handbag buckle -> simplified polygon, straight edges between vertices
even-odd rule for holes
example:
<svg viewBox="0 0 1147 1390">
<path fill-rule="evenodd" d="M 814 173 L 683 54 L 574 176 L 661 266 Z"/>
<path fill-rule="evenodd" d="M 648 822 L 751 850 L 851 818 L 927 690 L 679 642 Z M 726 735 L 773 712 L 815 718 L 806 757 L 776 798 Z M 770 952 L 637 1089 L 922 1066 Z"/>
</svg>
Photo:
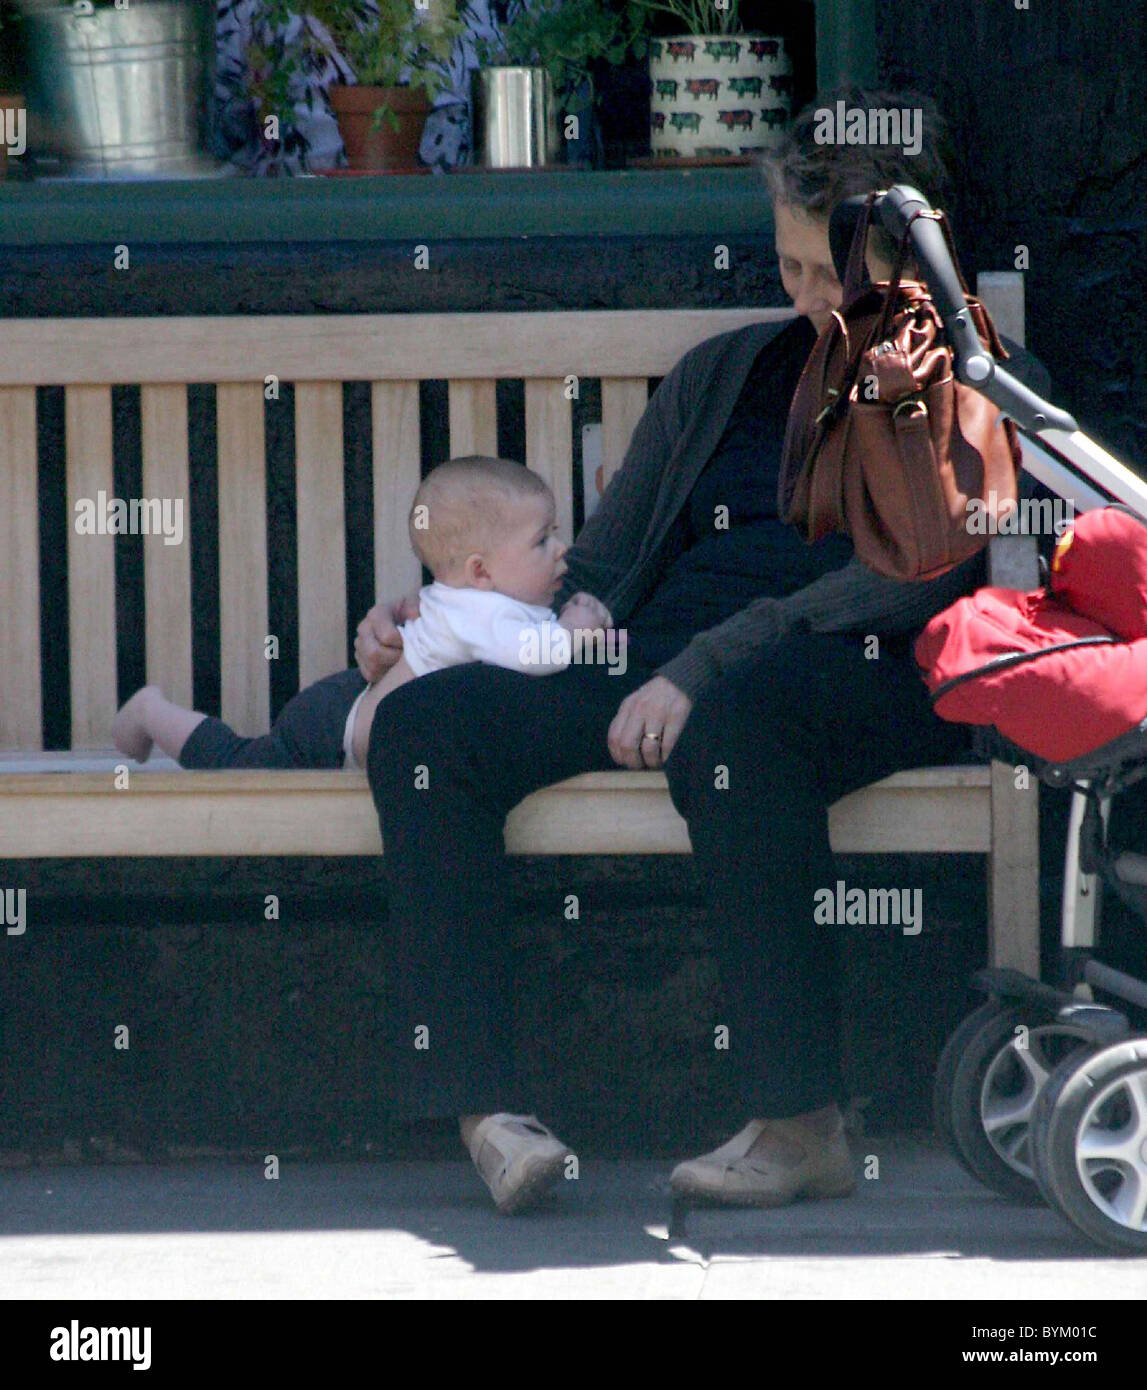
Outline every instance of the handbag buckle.
<svg viewBox="0 0 1147 1390">
<path fill-rule="evenodd" d="M 909 396 L 897 403 L 893 410 L 893 418 L 898 419 L 902 411 L 915 409 L 915 413 L 909 418 L 926 418 L 929 412 L 926 403 L 918 396 Z"/>
</svg>

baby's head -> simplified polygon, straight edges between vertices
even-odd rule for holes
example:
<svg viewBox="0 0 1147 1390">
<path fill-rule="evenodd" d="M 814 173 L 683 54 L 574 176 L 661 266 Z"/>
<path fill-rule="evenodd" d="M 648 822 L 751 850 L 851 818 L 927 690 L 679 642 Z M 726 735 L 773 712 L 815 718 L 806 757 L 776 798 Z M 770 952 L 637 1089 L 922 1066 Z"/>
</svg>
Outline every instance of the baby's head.
<svg viewBox="0 0 1147 1390">
<path fill-rule="evenodd" d="M 567 567 L 562 559 L 568 547 L 556 537 L 556 510 L 553 494 L 544 480 L 518 463 L 488 456 L 472 455 L 449 460 L 433 469 L 421 483 L 411 508 L 409 530 L 412 548 L 437 581 L 450 586 L 496 591 L 522 602 L 549 607 Z"/>
</svg>

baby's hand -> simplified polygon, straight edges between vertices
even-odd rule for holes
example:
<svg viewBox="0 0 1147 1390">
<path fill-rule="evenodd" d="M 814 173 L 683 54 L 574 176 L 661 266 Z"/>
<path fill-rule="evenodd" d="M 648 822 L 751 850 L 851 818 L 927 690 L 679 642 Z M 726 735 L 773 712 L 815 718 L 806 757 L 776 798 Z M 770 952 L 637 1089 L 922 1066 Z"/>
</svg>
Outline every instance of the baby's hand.
<svg viewBox="0 0 1147 1390">
<path fill-rule="evenodd" d="M 599 607 L 572 601 L 565 605 L 557 621 L 559 625 L 572 634 L 579 630 L 595 631 L 606 626 L 601 618 Z"/>
<path fill-rule="evenodd" d="M 578 592 L 571 597 L 564 606 L 558 620 L 561 625 L 571 631 L 577 628 L 586 628 L 593 630 L 612 627 L 612 617 L 607 608 L 595 597 L 585 592 Z"/>
</svg>

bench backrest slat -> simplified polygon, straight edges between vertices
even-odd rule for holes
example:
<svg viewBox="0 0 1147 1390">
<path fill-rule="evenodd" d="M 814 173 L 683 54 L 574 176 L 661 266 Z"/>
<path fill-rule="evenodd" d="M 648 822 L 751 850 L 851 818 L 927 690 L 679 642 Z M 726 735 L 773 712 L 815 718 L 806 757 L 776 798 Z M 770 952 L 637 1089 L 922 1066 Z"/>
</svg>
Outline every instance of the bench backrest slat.
<svg viewBox="0 0 1147 1390">
<path fill-rule="evenodd" d="M 527 466 L 546 480 L 555 495 L 558 535 L 570 539 L 574 530 L 572 501 L 573 495 L 572 477 L 573 451 L 572 428 L 572 401 L 567 395 L 564 378 L 543 381 L 527 380 L 525 384 L 525 434 Z"/>
<path fill-rule="evenodd" d="M 1040 585 L 1038 546 L 1033 536 L 1004 534 L 991 537 L 988 549 L 988 583 L 996 587 L 1030 590 Z M 990 313 L 998 331 L 1022 346 L 1025 342 L 1025 293 L 1022 273 L 1014 272 L 980 272 L 976 282 L 976 292 Z"/>
<path fill-rule="evenodd" d="M 217 390 L 221 704 L 222 717 L 242 734 L 265 733 L 269 725 L 269 667 L 264 644 L 268 633 L 264 392 L 262 382 L 220 385 Z"/>
<path fill-rule="evenodd" d="M 38 749 L 42 744 L 38 486 L 36 431 L 36 393 L 33 387 L 0 388 L 0 573 L 3 577 L 3 591 L 0 595 L 0 749 Z"/>
<path fill-rule="evenodd" d="M 143 385 L 140 396 L 143 495 L 150 499 L 168 499 L 182 503 L 182 537 L 179 543 L 168 544 L 162 534 L 151 531 L 144 540 L 145 633 L 147 680 L 162 684 L 169 697 L 179 704 L 192 705 L 191 591 L 188 422 L 187 388 L 180 385 Z"/>
<path fill-rule="evenodd" d="M 109 533 L 112 521 L 99 501 L 114 498 L 111 387 L 87 385 L 68 388 L 65 394 L 66 465 L 67 487 L 69 637 L 72 747 L 78 749 L 108 747 L 117 698 L 114 534 Z M 83 533 L 77 528 L 85 514 L 77 511 L 77 502 L 88 503 Z M 87 519 L 93 523 L 96 534 L 88 534 Z"/>
<path fill-rule="evenodd" d="M 491 378 L 468 380 L 450 379 L 448 387 L 448 408 L 450 451 L 452 457 L 474 454 L 497 455 L 496 380 Z"/>
<path fill-rule="evenodd" d="M 1025 283 L 1022 273 L 1014 271 L 979 272 L 976 283 L 976 292 L 990 312 L 998 332 L 1022 346 L 1026 345 L 1025 326 Z"/>
<path fill-rule="evenodd" d="M 386 599 L 418 589 L 421 582 L 421 567 L 409 544 L 408 514 L 421 477 L 421 457 L 418 383 L 385 381 L 372 383 L 373 489 L 374 519 L 374 593 Z"/>
<path fill-rule="evenodd" d="M 606 487 L 625 456 L 634 431 L 648 403 L 649 395 L 647 379 L 643 378 L 602 378 L 601 385 L 602 424 L 602 491 Z"/>
<path fill-rule="evenodd" d="M 295 389 L 296 507 L 298 586 L 299 683 L 303 686 L 346 665 L 346 546 L 342 388 L 339 382 L 297 384 Z"/>
</svg>

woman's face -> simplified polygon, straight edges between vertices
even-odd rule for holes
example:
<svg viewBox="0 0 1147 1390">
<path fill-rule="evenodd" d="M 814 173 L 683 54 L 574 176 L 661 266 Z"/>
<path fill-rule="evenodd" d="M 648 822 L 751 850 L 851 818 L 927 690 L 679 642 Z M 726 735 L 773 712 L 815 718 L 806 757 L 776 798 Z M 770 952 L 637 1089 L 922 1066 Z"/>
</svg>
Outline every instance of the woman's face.
<svg viewBox="0 0 1147 1390">
<path fill-rule="evenodd" d="M 830 322 L 832 311 L 841 305 L 842 288 L 835 271 L 830 246 L 827 221 L 810 218 L 783 202 L 774 206 L 775 242 L 783 285 L 798 314 L 809 318 L 819 334 Z M 867 255 L 868 273 L 873 282 L 888 279 L 891 267 L 874 255 L 870 245 Z"/>
</svg>

